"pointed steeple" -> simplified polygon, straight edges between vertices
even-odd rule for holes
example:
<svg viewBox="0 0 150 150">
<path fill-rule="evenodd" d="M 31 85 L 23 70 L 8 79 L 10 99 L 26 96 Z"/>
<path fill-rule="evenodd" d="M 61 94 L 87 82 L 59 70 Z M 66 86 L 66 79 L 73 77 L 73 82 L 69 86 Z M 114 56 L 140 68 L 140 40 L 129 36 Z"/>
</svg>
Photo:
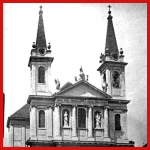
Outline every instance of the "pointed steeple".
<svg viewBox="0 0 150 150">
<path fill-rule="evenodd" d="M 43 15 L 42 6 L 40 6 L 39 17 L 38 27 L 37 34 L 36 43 L 36 47 L 37 49 L 42 48 L 46 49 L 47 48 L 45 34 L 44 28 Z"/>
<path fill-rule="evenodd" d="M 109 15 L 107 19 L 108 19 L 107 32 L 106 38 L 105 53 L 106 54 L 112 55 L 113 54 L 118 54 L 118 48 L 116 38 L 114 29 L 112 19 L 113 17 L 111 15 L 111 11 L 110 10 L 111 6 L 109 4 L 108 8 L 109 7 L 108 15 L 109 13 Z"/>
</svg>

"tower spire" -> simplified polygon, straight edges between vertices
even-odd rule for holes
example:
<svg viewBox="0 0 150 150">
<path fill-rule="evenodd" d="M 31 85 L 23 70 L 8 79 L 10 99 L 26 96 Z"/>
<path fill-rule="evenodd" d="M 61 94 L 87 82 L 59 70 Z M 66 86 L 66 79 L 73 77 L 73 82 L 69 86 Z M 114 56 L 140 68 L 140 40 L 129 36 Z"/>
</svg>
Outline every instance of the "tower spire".
<svg viewBox="0 0 150 150">
<path fill-rule="evenodd" d="M 109 15 L 107 19 L 108 19 L 107 31 L 106 38 L 105 53 L 105 54 L 114 55 L 112 54 L 117 54 L 118 56 L 118 48 L 116 38 L 114 29 L 112 19 L 114 17 L 112 17 L 110 9 L 112 6 L 109 5 L 109 7 L 108 5 L 109 9 L 108 13 Z"/>
<path fill-rule="evenodd" d="M 46 49 L 47 48 L 46 43 L 45 33 L 44 28 L 43 15 L 42 6 L 40 6 L 39 17 L 38 27 L 37 34 L 36 43 L 36 47 L 37 49 L 41 48 L 45 48 Z"/>
</svg>

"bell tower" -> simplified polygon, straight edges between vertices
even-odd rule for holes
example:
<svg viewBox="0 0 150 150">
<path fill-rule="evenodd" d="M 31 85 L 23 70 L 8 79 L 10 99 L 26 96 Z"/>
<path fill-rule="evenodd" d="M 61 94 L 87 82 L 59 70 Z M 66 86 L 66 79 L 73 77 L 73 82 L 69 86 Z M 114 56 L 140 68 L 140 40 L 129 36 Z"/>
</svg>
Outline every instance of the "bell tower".
<svg viewBox="0 0 150 150">
<path fill-rule="evenodd" d="M 124 62 L 124 57 L 122 48 L 121 48 L 119 53 L 118 49 L 117 42 L 113 25 L 112 17 L 110 9 L 111 7 L 109 4 L 108 19 L 107 32 L 106 36 L 106 40 L 105 51 L 103 55 L 101 52 L 100 61 L 101 65 L 100 66 L 97 70 L 100 72 L 102 87 L 103 91 L 112 96 L 113 98 L 118 99 L 126 99 L 125 79 L 125 67 L 127 64 L 128 63 Z"/>
<path fill-rule="evenodd" d="M 51 47 L 50 42 L 48 46 L 46 44 L 45 32 L 44 30 L 43 15 L 42 6 L 40 6 L 39 17 L 38 28 L 37 33 L 36 44 L 34 41 L 32 47 L 31 54 L 28 65 L 30 67 L 31 77 L 31 95 L 51 95 L 50 86 L 50 80 L 49 82 L 50 77 L 50 73 L 51 65 L 53 61 L 54 58 L 49 56 L 51 55 Z"/>
</svg>

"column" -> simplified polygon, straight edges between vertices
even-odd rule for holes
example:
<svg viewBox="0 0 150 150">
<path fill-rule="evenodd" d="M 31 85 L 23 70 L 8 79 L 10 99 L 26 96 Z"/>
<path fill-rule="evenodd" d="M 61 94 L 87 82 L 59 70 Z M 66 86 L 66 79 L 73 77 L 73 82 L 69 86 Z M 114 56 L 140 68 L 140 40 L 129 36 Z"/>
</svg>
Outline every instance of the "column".
<svg viewBox="0 0 150 150">
<path fill-rule="evenodd" d="M 14 146 L 14 128 L 11 124 L 9 130 L 9 146 L 12 147 Z"/>
<path fill-rule="evenodd" d="M 36 107 L 35 106 L 31 106 L 30 111 L 30 136 L 31 140 L 37 140 L 37 116 Z"/>
<path fill-rule="evenodd" d="M 31 68 L 31 95 L 35 95 L 36 93 L 36 69 L 35 65 L 32 65 Z"/>
<path fill-rule="evenodd" d="M 110 70 L 107 69 L 106 72 L 106 81 L 108 85 L 107 88 L 107 94 L 112 95 L 112 93 L 111 88 L 112 90 L 111 83 L 111 74 Z"/>
<path fill-rule="evenodd" d="M 76 116 L 76 106 L 73 106 L 72 111 L 72 140 L 78 140 L 77 133 L 77 128 L 76 125 L 77 127 L 76 119 L 77 121 Z"/>
<path fill-rule="evenodd" d="M 46 111 L 46 121 L 47 135 L 47 140 L 52 140 L 52 107 L 49 106 Z"/>
<path fill-rule="evenodd" d="M 54 108 L 54 116 L 53 123 L 54 135 L 54 139 L 57 140 L 62 140 L 62 137 L 60 135 L 60 110 L 59 112 L 60 106 L 58 105 L 57 104 Z"/>
<path fill-rule="evenodd" d="M 88 114 L 88 141 L 94 141 L 93 135 L 92 130 L 93 132 L 92 125 L 92 121 L 93 123 L 92 118 L 92 107 L 89 107 Z"/>
<path fill-rule="evenodd" d="M 127 134 L 127 110 L 123 110 L 123 113 L 121 115 L 121 122 L 122 134 L 123 132 L 122 139 L 125 141 L 123 142 L 127 141 L 128 143 Z"/>
<path fill-rule="evenodd" d="M 49 66 L 48 67 L 47 74 L 46 79 L 47 77 L 47 86 L 49 95 L 53 95 L 51 93 L 51 88 L 50 90 L 51 85 L 50 81 L 51 77 L 51 71 L 50 73 L 51 69 L 51 65 Z"/>
<path fill-rule="evenodd" d="M 25 127 L 22 127 L 22 147 L 25 147 L 25 144 L 26 140 L 25 142 L 26 136 L 26 131 Z"/>
<path fill-rule="evenodd" d="M 105 106 L 104 109 L 104 141 L 110 141 L 110 139 L 108 133 L 108 106 Z"/>
</svg>

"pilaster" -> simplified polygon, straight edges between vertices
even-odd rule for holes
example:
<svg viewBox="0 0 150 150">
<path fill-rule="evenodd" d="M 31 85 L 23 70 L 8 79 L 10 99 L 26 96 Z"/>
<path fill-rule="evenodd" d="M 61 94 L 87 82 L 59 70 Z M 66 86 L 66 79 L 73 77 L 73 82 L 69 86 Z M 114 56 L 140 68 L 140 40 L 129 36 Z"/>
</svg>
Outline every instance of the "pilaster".
<svg viewBox="0 0 150 150">
<path fill-rule="evenodd" d="M 108 106 L 105 106 L 104 109 L 104 141 L 111 141 L 109 137 L 109 135 L 108 130 L 109 132 L 108 127 Z"/>
<path fill-rule="evenodd" d="M 26 140 L 25 142 L 26 136 L 26 130 L 24 126 L 22 128 L 22 147 L 25 147 L 25 144 Z"/>
<path fill-rule="evenodd" d="M 60 135 L 60 106 L 59 105 L 55 105 L 54 110 L 54 112 L 53 117 L 54 115 L 53 120 L 53 127 L 54 139 L 57 140 L 62 140 L 62 137 Z"/>
<path fill-rule="evenodd" d="M 47 107 L 46 114 L 46 121 L 47 135 L 47 140 L 52 140 L 53 132 L 52 123 L 53 119 L 52 121 L 53 118 L 52 113 L 52 109 L 49 105 L 49 107 Z"/>
<path fill-rule="evenodd" d="M 72 111 L 72 140 L 78 140 L 77 133 L 77 128 L 76 125 L 77 127 L 77 123 L 76 120 L 77 122 L 76 113 L 76 106 L 73 106 Z"/>
<path fill-rule="evenodd" d="M 30 111 L 30 136 L 31 140 L 37 140 L 37 113 L 36 106 L 31 106 Z"/>
<path fill-rule="evenodd" d="M 92 130 L 93 132 L 92 127 L 92 107 L 89 107 L 88 112 L 88 141 L 94 141 L 93 134 L 93 133 Z"/>
<path fill-rule="evenodd" d="M 107 89 L 107 94 L 111 95 L 112 94 L 111 91 L 111 73 L 109 69 L 107 69 L 106 72 L 106 83 L 108 84 Z"/>
<path fill-rule="evenodd" d="M 9 133 L 9 146 L 12 147 L 14 146 L 14 141 L 13 143 L 14 139 L 14 128 L 11 124 L 10 126 Z"/>
</svg>

